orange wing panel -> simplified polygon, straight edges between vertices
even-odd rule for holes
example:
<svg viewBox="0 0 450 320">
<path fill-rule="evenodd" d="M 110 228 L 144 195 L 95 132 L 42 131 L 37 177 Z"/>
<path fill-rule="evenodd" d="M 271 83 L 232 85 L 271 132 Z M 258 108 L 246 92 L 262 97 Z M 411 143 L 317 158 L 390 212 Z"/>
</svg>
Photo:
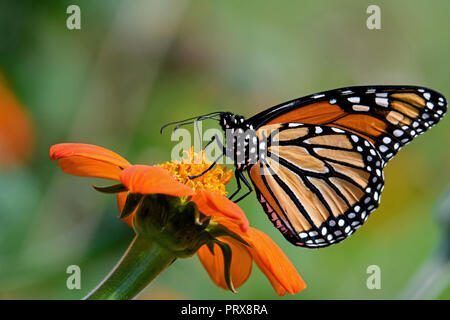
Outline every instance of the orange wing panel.
<svg viewBox="0 0 450 320">
<path fill-rule="evenodd" d="M 307 106 L 293 110 L 273 119 L 266 124 L 288 123 L 293 122 L 311 124 L 327 125 L 345 129 L 361 135 L 373 143 L 375 141 L 370 137 L 376 137 L 386 132 L 386 123 L 381 120 L 369 115 L 361 114 L 351 114 L 343 110 L 339 105 L 331 104 L 327 102 L 318 102 Z"/>
<path fill-rule="evenodd" d="M 360 114 L 350 114 L 348 115 L 333 122 L 333 123 L 350 131 L 355 132 L 359 134 L 363 134 L 369 137 L 366 139 L 373 141 L 370 137 L 376 137 L 386 132 L 387 127 L 386 123 L 372 116 Z"/>
<path fill-rule="evenodd" d="M 330 104 L 327 102 L 318 102 L 307 106 L 293 110 L 271 120 L 266 124 L 288 123 L 293 122 L 313 124 L 322 124 L 326 123 L 331 122 L 347 114 L 342 108 L 337 105 Z"/>
</svg>

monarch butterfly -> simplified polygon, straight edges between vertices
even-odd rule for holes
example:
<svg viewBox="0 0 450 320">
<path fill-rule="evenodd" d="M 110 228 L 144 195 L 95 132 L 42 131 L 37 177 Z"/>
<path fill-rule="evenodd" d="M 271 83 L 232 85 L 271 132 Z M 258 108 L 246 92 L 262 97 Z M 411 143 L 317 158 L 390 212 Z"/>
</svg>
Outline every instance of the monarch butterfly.
<svg viewBox="0 0 450 320">
<path fill-rule="evenodd" d="M 241 190 L 241 180 L 249 189 L 238 201 L 254 190 L 263 209 L 276 228 L 294 245 L 310 248 L 325 247 L 342 241 L 355 232 L 378 206 L 384 186 L 384 167 L 402 147 L 437 123 L 446 112 L 447 103 L 444 97 L 434 90 L 413 86 L 357 86 L 337 89 L 314 94 L 280 104 L 259 113 L 248 119 L 228 112 L 217 112 L 171 124 L 182 125 L 207 119 L 218 120 L 223 130 L 231 132 L 234 136 L 233 140 L 227 140 L 223 147 L 223 153 L 232 156 L 236 167 L 235 173 L 238 189 L 231 195 L 230 200 Z M 245 179 L 244 172 L 248 174 L 252 184 Z"/>
</svg>

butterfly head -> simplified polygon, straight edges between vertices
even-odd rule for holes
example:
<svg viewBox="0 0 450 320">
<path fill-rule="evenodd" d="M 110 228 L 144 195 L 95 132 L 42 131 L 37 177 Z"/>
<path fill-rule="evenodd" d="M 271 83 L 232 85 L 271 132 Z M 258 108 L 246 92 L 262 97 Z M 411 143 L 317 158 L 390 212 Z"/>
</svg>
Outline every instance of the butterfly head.
<svg viewBox="0 0 450 320">
<path fill-rule="evenodd" d="M 245 118 L 241 116 L 237 115 L 227 112 L 220 114 L 220 124 L 223 130 L 226 131 L 226 129 L 233 129 L 245 127 Z"/>
</svg>

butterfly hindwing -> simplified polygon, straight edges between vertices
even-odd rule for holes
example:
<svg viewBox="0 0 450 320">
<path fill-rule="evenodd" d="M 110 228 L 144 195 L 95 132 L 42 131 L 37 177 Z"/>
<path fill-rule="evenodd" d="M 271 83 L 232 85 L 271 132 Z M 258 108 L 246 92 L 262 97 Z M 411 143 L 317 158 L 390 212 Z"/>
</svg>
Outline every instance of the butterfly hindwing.
<svg viewBox="0 0 450 320">
<path fill-rule="evenodd" d="M 256 189 L 257 196 L 264 210 L 274 224 L 284 235 L 287 239 L 296 245 L 315 248 L 327 246 L 341 241 L 350 235 L 366 221 L 370 213 L 378 206 L 384 182 L 382 167 L 383 162 L 379 152 L 370 141 L 349 131 L 328 126 L 292 123 L 261 126 L 257 131 L 258 137 L 269 136 L 266 155 L 260 157 L 259 161 L 249 169 L 249 175 Z"/>
</svg>

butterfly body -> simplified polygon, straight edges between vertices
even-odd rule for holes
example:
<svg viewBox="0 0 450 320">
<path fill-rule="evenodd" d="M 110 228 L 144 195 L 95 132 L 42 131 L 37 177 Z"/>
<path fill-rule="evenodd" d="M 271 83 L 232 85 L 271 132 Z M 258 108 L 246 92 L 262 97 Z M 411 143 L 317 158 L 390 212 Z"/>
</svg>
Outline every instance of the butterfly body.
<svg viewBox="0 0 450 320">
<path fill-rule="evenodd" d="M 252 166 L 251 159 L 257 159 L 258 157 L 257 149 L 255 147 L 257 140 L 254 140 L 255 134 L 254 128 L 244 117 L 227 112 L 220 114 L 220 124 L 223 130 L 231 139 L 228 140 L 226 144 L 227 146 L 226 151 L 227 155 L 232 157 L 236 166 L 236 169 L 242 171 Z"/>
<path fill-rule="evenodd" d="M 268 109 L 248 119 L 228 112 L 220 113 L 220 123 L 228 138 L 223 151 L 235 161 L 237 179 L 243 179 L 243 171 L 248 174 L 263 209 L 276 228 L 294 245 L 310 248 L 321 248 L 340 242 L 355 232 L 379 205 L 384 184 L 383 168 L 404 145 L 436 124 L 447 111 L 447 102 L 442 95 L 431 89 L 412 86 L 359 86 L 326 91 L 286 102 Z"/>
</svg>

